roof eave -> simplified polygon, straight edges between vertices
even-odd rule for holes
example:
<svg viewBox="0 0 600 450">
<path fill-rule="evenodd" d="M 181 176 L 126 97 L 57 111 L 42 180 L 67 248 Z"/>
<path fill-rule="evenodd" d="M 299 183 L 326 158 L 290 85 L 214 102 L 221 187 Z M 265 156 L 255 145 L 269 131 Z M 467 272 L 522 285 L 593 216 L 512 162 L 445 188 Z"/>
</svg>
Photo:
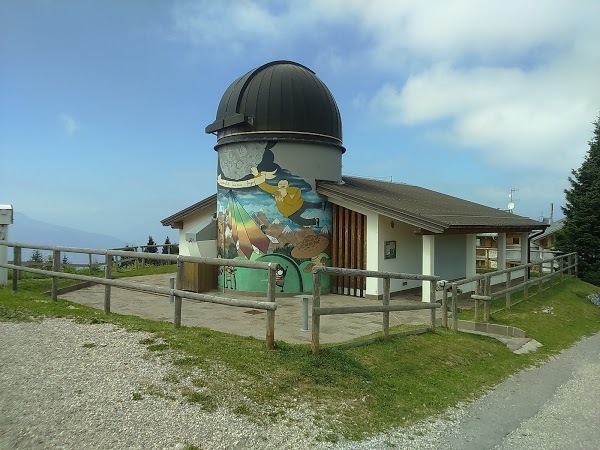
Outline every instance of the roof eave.
<svg viewBox="0 0 600 450">
<path fill-rule="evenodd" d="M 217 201 L 217 195 L 216 193 L 182 210 L 160 221 L 163 226 L 170 226 L 175 229 L 181 229 L 183 220 L 189 215 L 201 210 L 212 205 L 212 204 L 216 205 Z"/>
<path fill-rule="evenodd" d="M 317 193 L 327 196 L 331 200 L 336 200 L 349 201 L 365 208 L 389 217 L 436 234 L 442 233 L 448 228 L 448 224 L 432 220 L 423 216 L 411 214 L 407 211 L 392 209 L 380 204 L 375 203 L 371 200 L 367 200 L 348 194 L 344 194 L 320 184 L 317 188 Z"/>
</svg>

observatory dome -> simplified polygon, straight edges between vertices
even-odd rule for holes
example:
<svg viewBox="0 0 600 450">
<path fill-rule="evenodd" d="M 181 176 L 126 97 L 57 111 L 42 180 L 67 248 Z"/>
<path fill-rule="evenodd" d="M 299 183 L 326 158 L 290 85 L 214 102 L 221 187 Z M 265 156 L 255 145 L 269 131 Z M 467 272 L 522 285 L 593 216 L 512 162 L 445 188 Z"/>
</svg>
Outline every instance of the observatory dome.
<svg viewBox="0 0 600 450">
<path fill-rule="evenodd" d="M 214 122 L 206 127 L 206 133 L 217 133 L 217 148 L 224 143 L 264 140 L 297 140 L 322 143 L 342 147 L 342 123 L 338 107 L 331 92 L 315 73 L 303 65 L 289 61 L 274 61 L 253 69 L 233 82 L 222 96 Z"/>
</svg>

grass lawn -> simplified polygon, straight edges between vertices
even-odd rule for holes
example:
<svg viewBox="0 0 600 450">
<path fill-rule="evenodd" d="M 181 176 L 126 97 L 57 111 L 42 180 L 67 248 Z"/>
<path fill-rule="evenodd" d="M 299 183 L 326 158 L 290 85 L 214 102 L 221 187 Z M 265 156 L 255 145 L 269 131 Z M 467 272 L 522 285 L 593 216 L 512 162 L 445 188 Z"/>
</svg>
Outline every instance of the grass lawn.
<svg viewBox="0 0 600 450">
<path fill-rule="evenodd" d="M 265 350 L 263 341 L 194 327 L 173 328 L 172 324 L 99 311 L 63 300 L 54 303 L 39 293 L 49 288 L 50 280 L 23 279 L 15 295 L 9 287 L 0 288 L 0 320 L 35 320 L 40 317 L 69 317 L 89 323 L 110 322 L 129 329 L 153 332 L 155 337 L 142 341 L 153 354 L 168 354 L 174 357 L 174 368 L 167 381 L 189 401 L 199 403 L 208 410 L 224 403 L 235 413 L 248 415 L 258 421 L 277 420 L 289 406 L 304 404 L 312 405 L 316 424 L 323 427 L 323 439 L 335 440 L 340 435 L 356 439 L 396 426 L 408 424 L 442 412 L 462 401 L 472 399 L 520 369 L 543 362 L 547 357 L 570 346 L 583 337 L 600 331 L 600 310 L 585 297 L 598 288 L 575 279 L 570 279 L 520 303 L 509 310 L 498 310 L 500 303 L 493 306 L 492 321 L 521 328 L 545 346 L 533 354 L 515 355 L 495 339 L 440 329 L 420 335 L 400 337 L 363 347 L 344 349 L 325 347 L 319 356 L 313 356 L 308 345 L 293 345 L 277 341 L 275 351 Z M 182 379 L 193 376 L 193 389 L 181 383 Z M 163 265 L 149 270 L 168 270 Z"/>
</svg>

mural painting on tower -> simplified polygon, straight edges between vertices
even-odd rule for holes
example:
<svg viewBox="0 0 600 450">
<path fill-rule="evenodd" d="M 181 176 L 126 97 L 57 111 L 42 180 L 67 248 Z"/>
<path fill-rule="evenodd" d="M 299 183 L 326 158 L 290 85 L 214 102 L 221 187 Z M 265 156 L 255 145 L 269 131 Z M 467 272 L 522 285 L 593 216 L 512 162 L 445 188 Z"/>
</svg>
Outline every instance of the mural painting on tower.
<svg viewBox="0 0 600 450">
<path fill-rule="evenodd" d="M 218 240 L 217 244 L 219 256 L 231 259 L 243 259 L 278 263 L 282 268 L 277 273 L 276 292 L 292 293 L 305 292 L 312 290 L 312 268 L 316 265 L 328 265 L 331 252 L 330 237 L 332 222 L 332 207 L 316 194 L 313 180 L 308 180 L 297 173 L 289 166 L 285 144 L 268 141 L 230 144 L 219 148 L 217 212 Z M 227 289 L 255 292 L 265 292 L 267 284 L 266 272 L 254 269 L 224 267 L 219 274 L 219 285 Z M 329 280 L 325 280 L 324 288 L 329 289 Z"/>
</svg>

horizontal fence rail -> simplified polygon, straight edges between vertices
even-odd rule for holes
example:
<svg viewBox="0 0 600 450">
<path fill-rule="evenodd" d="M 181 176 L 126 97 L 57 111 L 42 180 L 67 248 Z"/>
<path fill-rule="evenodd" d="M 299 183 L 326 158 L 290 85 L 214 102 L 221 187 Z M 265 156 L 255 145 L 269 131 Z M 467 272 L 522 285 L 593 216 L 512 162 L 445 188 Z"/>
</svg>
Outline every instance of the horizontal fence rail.
<svg viewBox="0 0 600 450">
<path fill-rule="evenodd" d="M 488 323 L 490 316 L 490 301 L 505 296 L 506 308 L 511 308 L 511 293 L 523 290 L 523 299 L 530 297 L 529 287 L 537 285 L 538 289 L 536 293 L 542 292 L 544 282 L 549 282 L 554 278 L 558 284 L 563 279 L 565 272 L 568 276 L 577 275 L 578 257 L 577 253 L 569 253 L 555 256 L 541 260 L 497 271 L 477 275 L 450 283 L 444 288 L 442 304 L 442 326 L 448 326 L 448 296 L 451 292 L 452 329 L 458 330 L 458 299 L 459 287 L 476 282 L 475 292 L 469 297 L 475 301 L 474 315 L 476 322 L 479 318 L 480 302 L 483 301 L 483 321 Z M 504 284 L 504 289 L 493 290 L 492 279 L 501 276 L 505 275 L 504 280 L 498 284 Z M 523 272 L 523 281 L 512 284 L 516 279 L 511 276 L 516 272 Z M 530 278 L 530 270 L 538 266 L 538 277 Z M 547 266 L 550 270 L 549 274 L 543 275 L 543 270 Z"/>
<path fill-rule="evenodd" d="M 2 241 L 1 245 L 14 248 L 13 264 L 0 264 L 0 267 L 13 270 L 12 283 L 13 292 L 17 292 L 21 272 L 29 272 L 52 277 L 52 300 L 56 302 L 58 295 L 58 279 L 62 278 L 105 285 L 104 313 L 110 313 L 111 301 L 111 287 L 121 288 L 158 294 L 174 296 L 174 327 L 181 327 L 181 303 L 183 298 L 189 301 L 214 303 L 229 306 L 259 309 L 267 311 L 266 347 L 271 350 L 274 348 L 275 313 L 277 306 L 275 295 L 277 263 L 262 262 L 163 254 L 158 254 L 118 250 L 38 245 L 16 242 Z M 220 266 L 230 266 L 264 270 L 268 271 L 267 288 L 267 301 L 237 299 L 187 291 L 182 289 L 183 279 L 183 262 L 187 262 Z M 177 264 L 177 269 L 174 288 L 158 286 L 112 279 L 112 259 L 116 256 L 131 258 L 144 258 L 148 259 L 173 262 Z M 104 255 L 105 278 L 61 272 L 61 252 L 80 253 L 94 255 Z M 21 252 L 22 248 L 52 251 L 52 270 L 41 269 L 25 266 L 21 260 Z"/>
<path fill-rule="evenodd" d="M 436 320 L 436 309 L 442 305 L 435 303 L 435 293 L 440 277 L 435 276 L 355 269 L 319 266 L 313 268 L 313 291 L 312 314 L 312 332 L 311 347 L 313 354 L 318 354 L 320 349 L 320 316 L 328 315 L 366 313 L 381 312 L 383 316 L 382 321 L 382 331 L 384 340 L 389 338 L 389 312 L 394 311 L 404 311 L 430 309 L 431 313 L 431 328 L 435 330 Z M 373 277 L 383 279 L 383 299 L 381 305 L 352 306 L 340 307 L 321 307 L 321 273 L 336 275 L 363 277 Z M 403 279 L 429 281 L 431 292 L 430 303 L 412 304 L 402 304 L 390 305 L 390 279 Z"/>
</svg>

